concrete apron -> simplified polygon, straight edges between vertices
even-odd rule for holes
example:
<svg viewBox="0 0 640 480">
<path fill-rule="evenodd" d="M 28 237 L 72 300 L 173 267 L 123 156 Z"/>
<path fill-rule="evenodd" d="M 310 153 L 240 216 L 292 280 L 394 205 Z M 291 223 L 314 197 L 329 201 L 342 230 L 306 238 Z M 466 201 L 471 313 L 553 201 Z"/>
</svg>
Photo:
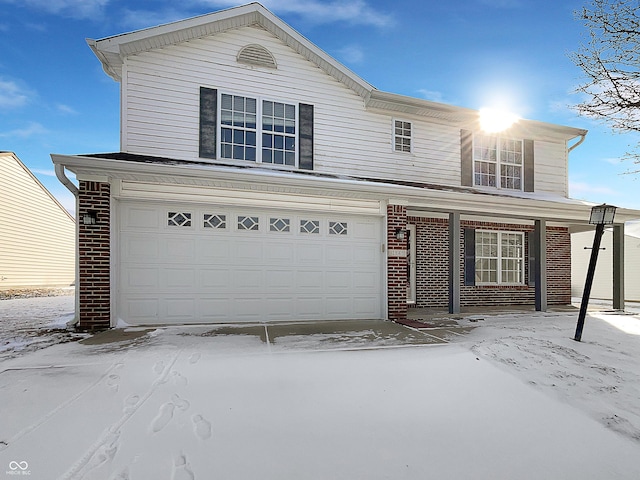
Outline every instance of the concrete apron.
<svg viewBox="0 0 640 480">
<path fill-rule="evenodd" d="M 88 345 L 95 345 L 115 343 L 134 343 L 140 338 L 157 329 L 166 329 L 184 336 L 212 337 L 233 336 L 255 337 L 268 347 L 287 350 L 291 349 L 300 350 L 342 350 L 435 345 L 450 343 L 456 340 L 474 327 L 461 327 L 454 321 L 431 322 L 428 326 L 419 328 L 382 320 L 342 320 L 338 321 L 281 322 L 254 324 L 237 324 L 155 327 L 114 329 L 96 334 L 79 342 Z"/>
</svg>

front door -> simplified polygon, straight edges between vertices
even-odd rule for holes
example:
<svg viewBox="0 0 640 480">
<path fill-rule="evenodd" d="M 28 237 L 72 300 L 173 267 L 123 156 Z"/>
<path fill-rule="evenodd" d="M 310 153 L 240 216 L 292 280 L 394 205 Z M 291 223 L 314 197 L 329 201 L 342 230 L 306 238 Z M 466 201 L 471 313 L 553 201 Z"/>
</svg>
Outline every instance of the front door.
<svg viewBox="0 0 640 480">
<path fill-rule="evenodd" d="M 407 225 L 406 239 L 407 243 L 407 303 L 411 304 L 415 304 L 416 300 L 416 226 L 411 224 Z"/>
</svg>

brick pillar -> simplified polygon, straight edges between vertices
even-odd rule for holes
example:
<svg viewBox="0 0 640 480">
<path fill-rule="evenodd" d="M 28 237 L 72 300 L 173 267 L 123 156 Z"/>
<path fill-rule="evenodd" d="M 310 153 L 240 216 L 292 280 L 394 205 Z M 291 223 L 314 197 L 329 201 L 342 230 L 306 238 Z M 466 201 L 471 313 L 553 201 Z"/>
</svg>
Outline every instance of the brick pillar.
<svg viewBox="0 0 640 480">
<path fill-rule="evenodd" d="M 78 215 L 79 233 L 78 237 L 79 249 L 78 257 L 79 265 L 79 319 L 78 328 L 82 330 L 98 330 L 110 328 L 110 185 L 106 183 L 79 181 L 79 208 Z M 83 219 L 86 214 L 95 218 L 95 224 L 85 224 Z"/>
<path fill-rule="evenodd" d="M 406 205 L 387 205 L 387 260 L 388 302 L 388 317 L 392 320 L 406 320 L 407 316 L 407 241 L 396 239 L 396 229 L 400 228 L 406 231 L 407 221 Z"/>
</svg>

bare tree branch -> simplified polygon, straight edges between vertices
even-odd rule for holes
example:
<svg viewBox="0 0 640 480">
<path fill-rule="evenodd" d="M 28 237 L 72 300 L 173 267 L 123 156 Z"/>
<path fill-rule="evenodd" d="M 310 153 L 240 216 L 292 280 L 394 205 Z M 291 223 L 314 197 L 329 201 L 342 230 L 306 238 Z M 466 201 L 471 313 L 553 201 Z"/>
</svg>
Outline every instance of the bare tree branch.
<svg viewBox="0 0 640 480">
<path fill-rule="evenodd" d="M 570 57 L 575 64 L 582 69 L 585 76 L 584 82 L 576 88 L 576 92 L 584 94 L 585 100 L 574 107 L 580 114 L 599 120 L 620 132 L 640 132 L 640 2 L 636 0 L 591 0 L 590 5 L 577 12 L 576 16 L 584 25 L 588 32 L 587 42 L 581 45 Z M 632 160 L 635 165 L 640 165 L 640 144 L 635 147 L 634 152 L 626 154 L 625 159 Z M 631 169 L 630 173 L 640 173 L 640 169 Z"/>
</svg>

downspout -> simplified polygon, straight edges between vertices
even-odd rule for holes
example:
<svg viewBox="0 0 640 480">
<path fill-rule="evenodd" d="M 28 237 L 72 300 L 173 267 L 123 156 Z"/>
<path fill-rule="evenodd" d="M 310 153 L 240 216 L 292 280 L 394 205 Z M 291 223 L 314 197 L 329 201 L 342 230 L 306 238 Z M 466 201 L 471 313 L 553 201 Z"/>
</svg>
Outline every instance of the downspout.
<svg viewBox="0 0 640 480">
<path fill-rule="evenodd" d="M 55 164 L 54 167 L 56 176 L 61 183 L 75 196 L 76 214 L 76 248 L 75 271 L 76 282 L 75 283 L 75 317 L 67 323 L 67 327 L 74 327 L 78 324 L 79 320 L 79 250 L 78 242 L 79 236 L 78 209 L 79 207 L 78 197 L 79 191 L 75 184 L 66 176 L 64 164 Z"/>
<path fill-rule="evenodd" d="M 573 145 L 568 148 L 568 151 L 569 153 L 574 149 L 584 142 L 585 138 L 586 138 L 587 132 L 585 131 L 584 133 L 580 134 L 580 140 Z"/>
</svg>

